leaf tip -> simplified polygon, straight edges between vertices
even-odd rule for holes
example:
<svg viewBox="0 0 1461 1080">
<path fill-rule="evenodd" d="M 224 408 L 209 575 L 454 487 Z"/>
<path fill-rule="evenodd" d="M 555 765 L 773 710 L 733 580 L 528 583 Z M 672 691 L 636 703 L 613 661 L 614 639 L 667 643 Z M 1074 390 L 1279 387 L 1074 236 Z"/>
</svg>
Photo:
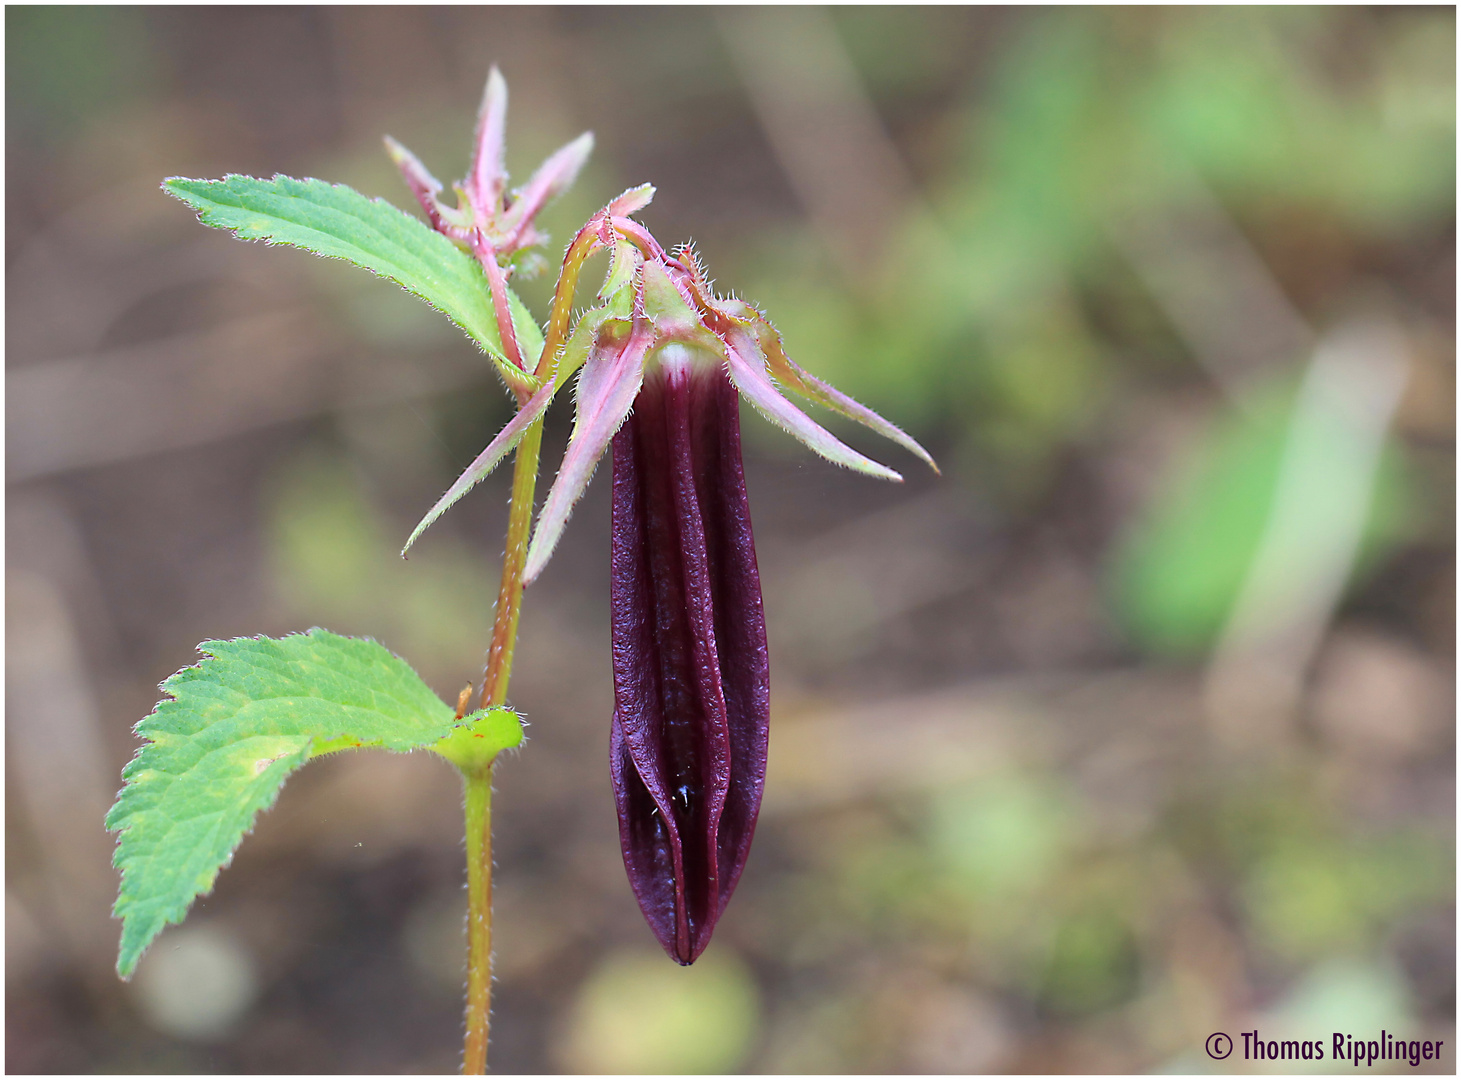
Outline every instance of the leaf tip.
<svg viewBox="0 0 1461 1080">
<path fill-rule="evenodd" d="M 163 192 L 188 204 L 193 205 L 192 193 L 189 189 L 189 185 L 207 184 L 209 181 L 180 176 L 171 176 L 163 179 L 159 186 Z"/>
</svg>

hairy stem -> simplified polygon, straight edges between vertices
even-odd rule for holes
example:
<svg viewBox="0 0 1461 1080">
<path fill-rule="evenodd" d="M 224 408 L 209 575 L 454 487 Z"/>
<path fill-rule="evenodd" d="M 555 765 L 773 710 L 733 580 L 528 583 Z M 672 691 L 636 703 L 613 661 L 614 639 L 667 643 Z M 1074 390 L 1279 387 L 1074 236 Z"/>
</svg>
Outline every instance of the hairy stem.
<svg viewBox="0 0 1461 1080">
<path fill-rule="evenodd" d="M 521 371 L 525 368 L 511 316 L 506 278 L 497 260 L 497 252 L 487 242 L 480 227 L 474 231 L 472 242 L 473 249 L 488 279 L 500 341 L 508 361 Z M 519 391 L 519 405 L 525 398 Z"/>
<path fill-rule="evenodd" d="M 468 976 L 463 1074 L 474 1075 L 485 1074 L 490 1025 L 491 983 L 491 916 L 492 882 L 491 802 L 492 768 L 490 764 L 464 774 L 469 905 L 468 926 Z"/>
<path fill-rule="evenodd" d="M 504 704 L 511 672 L 523 593 L 523 575 L 535 496 L 543 422 L 539 420 L 526 431 L 516 451 L 503 569 L 492 638 L 487 655 L 480 701 L 481 708 Z"/>
<path fill-rule="evenodd" d="M 468 976 L 463 1073 L 484 1074 L 489 1036 L 492 970 L 491 935 L 492 856 L 490 802 L 493 760 L 462 767 L 465 786 L 465 816 L 469 903 L 468 926 Z M 541 420 L 528 430 L 516 452 L 504 564 L 492 640 L 488 653 L 481 697 L 482 708 L 504 704 L 512 665 L 523 591 L 522 577 L 536 486 L 542 427 Z"/>
<path fill-rule="evenodd" d="M 545 337 L 545 345 L 534 371 L 535 376 L 540 379 L 556 376 L 555 369 L 559 350 L 567 338 L 576 286 L 584 263 L 591 254 L 604 245 L 597 233 L 598 224 L 604 219 L 598 215 L 581 229 L 567 248 L 556 286 Z"/>
</svg>

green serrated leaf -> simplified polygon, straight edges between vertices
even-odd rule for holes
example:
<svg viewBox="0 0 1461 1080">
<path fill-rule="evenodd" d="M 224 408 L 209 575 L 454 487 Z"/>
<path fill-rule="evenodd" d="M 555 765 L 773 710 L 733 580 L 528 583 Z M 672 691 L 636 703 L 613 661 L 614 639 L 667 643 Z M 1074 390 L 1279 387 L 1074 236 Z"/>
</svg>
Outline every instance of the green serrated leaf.
<svg viewBox="0 0 1461 1080">
<path fill-rule="evenodd" d="M 513 713 L 500 709 L 459 720 L 406 663 L 375 642 L 318 629 L 277 639 L 261 637 L 201 643 L 202 661 L 171 676 L 161 686 L 168 696 L 135 730 L 149 741 L 123 771 L 125 786 L 106 819 L 106 829 L 121 833 L 113 864 L 122 871 L 121 889 L 112 913 L 124 921 L 117 971 L 129 977 L 145 948 L 167 924 L 180 922 L 195 897 L 208 891 L 260 811 L 272 805 L 286 777 L 308 759 L 341 749 L 369 746 L 401 751 L 433 746 L 456 727 L 489 728 L 503 748 L 521 743 L 521 727 Z"/>
<path fill-rule="evenodd" d="M 445 313 L 500 365 L 505 364 L 486 278 L 479 265 L 444 236 L 388 202 L 367 197 L 345 185 L 277 175 L 270 181 L 231 173 L 220 180 L 199 180 L 177 177 L 164 180 L 163 189 L 191 206 L 204 224 L 232 230 L 239 238 L 300 247 L 322 256 L 345 259 L 393 281 Z M 522 353 L 531 362 L 542 352 L 543 334 L 522 302 L 509 289 L 509 302 Z"/>
</svg>

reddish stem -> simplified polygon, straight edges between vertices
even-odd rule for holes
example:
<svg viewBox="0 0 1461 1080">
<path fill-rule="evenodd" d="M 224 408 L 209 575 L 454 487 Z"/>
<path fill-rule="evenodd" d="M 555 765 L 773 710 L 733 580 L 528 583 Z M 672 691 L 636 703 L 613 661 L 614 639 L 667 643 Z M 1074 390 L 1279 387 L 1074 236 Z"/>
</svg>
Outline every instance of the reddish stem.
<svg viewBox="0 0 1461 1080">
<path fill-rule="evenodd" d="M 499 335 L 504 352 L 510 362 L 520 370 L 526 371 L 511 315 L 506 278 L 497 260 L 497 255 L 480 227 L 473 231 L 473 251 L 484 270 L 488 279 Z M 518 390 L 519 404 L 524 400 L 523 390 Z"/>
</svg>

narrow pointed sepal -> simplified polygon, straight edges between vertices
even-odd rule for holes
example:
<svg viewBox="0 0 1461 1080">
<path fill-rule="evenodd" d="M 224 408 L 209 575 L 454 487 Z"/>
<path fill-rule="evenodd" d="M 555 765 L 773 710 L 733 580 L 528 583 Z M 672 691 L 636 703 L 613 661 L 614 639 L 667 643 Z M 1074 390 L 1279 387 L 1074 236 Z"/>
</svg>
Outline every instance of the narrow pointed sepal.
<svg viewBox="0 0 1461 1080">
<path fill-rule="evenodd" d="M 505 141 L 505 121 L 508 98 L 507 85 L 495 64 L 490 70 L 479 111 L 470 170 L 466 183 L 469 196 L 476 210 L 477 218 L 472 224 L 484 226 L 498 214 L 507 179 L 504 161 Z"/>
<path fill-rule="evenodd" d="M 646 183 L 626 190 L 608 204 L 606 211 L 611 217 L 628 216 L 638 212 L 648 206 L 656 193 L 656 189 L 652 184 Z"/>
<path fill-rule="evenodd" d="M 810 449 L 832 462 L 880 478 L 901 482 L 903 478 L 900 474 L 848 447 L 783 396 L 768 376 L 765 361 L 757 342 L 747 329 L 734 324 L 722 337 L 725 342 L 729 374 L 737 390 L 768 419 L 795 437 Z"/>
<path fill-rule="evenodd" d="M 611 730 L 611 771 L 619 817 L 621 847 L 630 883 L 652 931 L 671 958 L 688 965 L 704 950 L 741 874 L 750 847 L 764 782 L 769 716 L 769 671 L 760 588 L 741 462 L 737 396 L 719 364 L 666 364 L 649 374 L 635 411 L 613 440 L 613 541 L 611 583 L 615 707 Z"/>
<path fill-rule="evenodd" d="M 719 342 L 704 326 L 703 319 L 672 280 L 661 262 L 648 260 L 643 263 L 642 274 L 645 311 L 653 318 L 657 332 L 661 338 L 695 344 L 718 354 L 724 351 Z"/>
<path fill-rule="evenodd" d="M 931 455 L 913 438 L 875 412 L 795 364 L 785 353 L 779 333 L 762 314 L 743 301 L 720 301 L 720 306 L 748 325 L 767 361 L 768 371 L 781 385 L 842 415 L 899 444 L 923 460 L 937 474 L 940 470 Z"/>
<path fill-rule="evenodd" d="M 464 218 L 453 209 L 445 206 L 438 197 L 443 188 L 442 183 L 434 177 L 416 155 L 388 134 L 382 138 L 386 149 L 418 203 L 426 214 L 434 229 L 455 238 L 465 223 Z"/>
<path fill-rule="evenodd" d="M 643 261 L 637 249 L 622 236 L 614 233 L 610 259 L 610 269 L 598 294 L 599 302 L 607 302 L 617 294 L 633 285 Z"/>
<path fill-rule="evenodd" d="M 624 320 L 607 320 L 580 373 L 577 392 L 577 410 L 574 428 L 558 475 L 546 499 L 530 545 L 524 570 L 524 584 L 532 584 L 547 564 L 573 508 L 588 485 L 598 461 L 634 405 L 643 381 L 645 356 L 655 337 L 652 325 L 644 318 L 635 318 L 627 336 L 623 335 Z"/>
<path fill-rule="evenodd" d="M 413 530 L 401 552 L 403 558 L 415 542 L 444 512 L 490 473 L 521 440 L 533 423 L 538 420 L 551 402 L 555 387 L 551 378 L 529 398 L 492 441 L 461 475 Z"/>
<path fill-rule="evenodd" d="M 425 207 L 443 188 L 443 183 L 434 177 L 416 155 L 390 135 L 384 135 L 383 141 L 389 155 L 397 166 L 413 193 Z"/>
<path fill-rule="evenodd" d="M 560 388 L 582 368 L 599 339 L 599 335 L 605 323 L 615 317 L 615 313 L 606 308 L 595 308 L 583 315 L 559 353 L 553 377 L 556 386 Z"/>
<path fill-rule="evenodd" d="M 502 229 L 515 234 L 529 224 L 540 210 L 549 202 L 570 187 L 591 155 L 594 145 L 593 133 L 586 132 L 556 151 L 545 160 L 523 188 L 517 192 L 516 199 L 503 217 Z"/>
</svg>

